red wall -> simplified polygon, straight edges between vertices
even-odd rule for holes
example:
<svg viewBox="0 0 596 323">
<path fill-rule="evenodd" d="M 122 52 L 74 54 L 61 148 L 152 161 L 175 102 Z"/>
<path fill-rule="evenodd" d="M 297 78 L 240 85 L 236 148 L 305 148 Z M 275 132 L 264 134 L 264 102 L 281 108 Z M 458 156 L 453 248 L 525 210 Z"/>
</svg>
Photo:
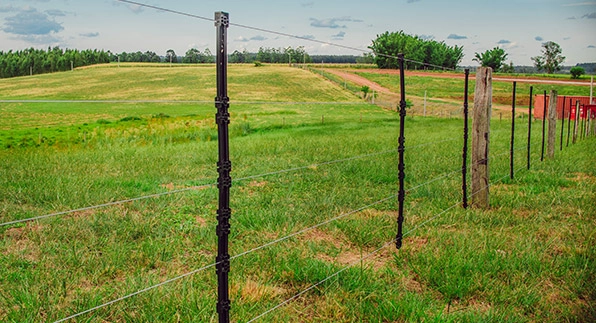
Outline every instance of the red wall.
<svg viewBox="0 0 596 323">
<path fill-rule="evenodd" d="M 561 119 L 563 115 L 563 106 L 565 109 L 565 118 L 568 118 L 571 105 L 575 107 L 576 101 L 580 101 L 580 105 L 586 105 L 590 104 L 589 97 L 585 96 L 557 96 L 557 118 Z M 544 99 L 544 95 L 535 95 L 533 105 L 533 114 L 536 119 L 542 119 L 544 115 L 545 108 Z M 550 96 L 547 93 L 546 102 L 547 112 L 548 108 Z"/>
</svg>

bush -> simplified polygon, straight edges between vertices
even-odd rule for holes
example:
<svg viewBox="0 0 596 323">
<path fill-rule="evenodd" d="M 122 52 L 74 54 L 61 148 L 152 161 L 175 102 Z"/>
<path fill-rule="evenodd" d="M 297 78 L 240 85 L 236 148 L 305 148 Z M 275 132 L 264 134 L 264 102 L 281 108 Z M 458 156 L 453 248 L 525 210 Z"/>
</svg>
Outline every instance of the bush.
<svg viewBox="0 0 596 323">
<path fill-rule="evenodd" d="M 158 114 L 152 115 L 152 118 L 155 119 L 163 119 L 170 118 L 170 116 L 166 114 L 162 113 L 160 113 Z"/>
<path fill-rule="evenodd" d="M 585 72 L 584 68 L 577 66 L 572 68 L 571 68 L 570 72 L 571 74 L 571 78 L 574 79 L 579 79 L 581 75 L 585 74 Z"/>
<path fill-rule="evenodd" d="M 119 120 L 122 122 L 134 121 L 138 121 L 143 120 L 139 117 L 135 116 L 128 116 Z"/>
<path fill-rule="evenodd" d="M 260 67 L 264 65 L 259 61 L 255 61 L 254 63 L 255 67 Z"/>
</svg>

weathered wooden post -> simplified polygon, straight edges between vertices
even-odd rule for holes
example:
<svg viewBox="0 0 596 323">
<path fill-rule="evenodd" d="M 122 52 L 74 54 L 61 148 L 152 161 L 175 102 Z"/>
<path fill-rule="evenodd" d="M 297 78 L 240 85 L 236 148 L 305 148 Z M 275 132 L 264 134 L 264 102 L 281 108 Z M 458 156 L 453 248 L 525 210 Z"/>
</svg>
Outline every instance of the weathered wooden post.
<svg viewBox="0 0 596 323">
<path fill-rule="evenodd" d="M 490 123 L 492 104 L 492 68 L 486 67 L 481 67 L 477 69 L 476 77 L 475 94 L 473 112 L 472 147 L 472 181 L 471 185 L 472 191 L 472 206 L 479 208 L 489 208 L 489 145 Z"/>
<path fill-rule="evenodd" d="M 551 90 L 549 101 L 548 114 L 548 143 L 547 154 L 548 158 L 554 158 L 555 149 L 556 141 L 556 134 L 557 112 L 557 90 Z"/>
</svg>

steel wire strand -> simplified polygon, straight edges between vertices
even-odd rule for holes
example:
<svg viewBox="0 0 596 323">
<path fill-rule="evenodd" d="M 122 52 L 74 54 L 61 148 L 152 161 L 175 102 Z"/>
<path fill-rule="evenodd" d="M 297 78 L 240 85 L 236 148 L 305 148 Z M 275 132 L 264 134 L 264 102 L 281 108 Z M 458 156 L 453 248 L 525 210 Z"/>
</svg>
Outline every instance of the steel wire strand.
<svg viewBox="0 0 596 323">
<path fill-rule="evenodd" d="M 138 201 L 147 199 L 154 198 L 186 192 L 193 190 L 197 190 L 215 186 L 218 183 L 211 183 L 202 185 L 196 186 L 165 192 L 148 195 L 106 203 L 80 208 L 52 213 L 34 217 L 0 223 L 0 227 L 39 220 L 52 217 L 86 211 Z M 287 169 L 239 178 L 232 180 L 236 182 L 253 179 L 292 172 L 312 168 L 360 159 L 394 152 L 398 149 L 392 149 L 383 151 L 341 159 Z M 411 149 L 449 141 L 456 141 L 458 138 L 453 139 L 447 139 L 443 141 L 423 144 L 408 147 L 405 149 Z M 509 151 L 501 154 L 492 156 L 489 158 L 495 158 L 502 155 L 509 154 Z M 520 151 L 526 148 L 519 148 Z"/>
<path fill-rule="evenodd" d="M 301 40 L 350 50 L 360 52 L 366 54 L 373 53 L 378 56 L 389 58 L 399 59 L 398 56 L 379 53 L 374 51 L 370 51 L 355 47 L 324 41 L 314 39 L 276 31 L 247 25 L 229 22 L 229 25 L 250 30 L 262 32 Z M 165 8 L 127 0 L 116 0 L 118 1 L 163 11 L 190 17 L 214 22 L 214 19 L 178 11 Z M 422 65 L 440 68 L 444 70 L 458 71 L 454 68 L 441 66 L 422 62 L 405 58 L 404 61 L 405 61 Z"/>
<path fill-rule="evenodd" d="M 393 239 L 382 246 L 363 257 L 350 263 L 346 266 L 333 274 L 314 284 L 305 289 L 279 304 L 246 322 L 250 323 L 255 321 L 298 298 L 313 289 L 319 286 L 332 278 L 337 276 L 355 265 L 369 258 L 389 245 L 394 243 L 396 241 Z M 443 210 L 429 219 L 421 223 L 403 234 L 404 237 L 408 235 L 436 219 L 442 215 L 462 204 L 459 202 Z M 489 188 L 492 184 L 487 185 L 487 186 L 471 195 L 472 196 L 480 192 Z M 502 180 L 510 175 L 506 175 L 498 180 Z M 521 170 L 525 168 L 520 168 Z"/>
<path fill-rule="evenodd" d="M 270 246 L 284 241 L 301 234 L 310 231 L 348 216 L 365 210 L 371 207 L 385 202 L 392 199 L 397 198 L 397 193 L 367 205 L 359 208 L 339 215 L 335 217 L 298 231 L 290 234 L 281 238 L 271 241 L 265 244 L 246 251 L 239 254 L 230 258 L 230 259 L 234 259 L 245 255 L 265 248 Z M 406 192 L 410 192 L 415 190 L 421 187 L 450 176 L 461 171 L 459 168 L 458 170 L 445 174 L 435 178 L 406 190 Z"/>
<path fill-rule="evenodd" d="M 387 201 L 396 198 L 397 194 L 388 197 L 351 211 L 345 213 L 312 226 L 293 233 L 284 237 L 280 238 L 230 257 L 230 260 L 234 260 L 244 256 L 284 241 L 301 234 L 346 217 Z M 70 319 L 80 316 L 129 298 L 165 285 L 178 280 L 189 276 L 217 265 L 219 263 L 214 263 L 200 268 L 185 274 L 172 278 L 160 283 L 116 299 L 95 307 L 54 322 L 55 323 L 63 322 Z M 412 188 L 406 191 L 408 192 L 414 190 L 422 186 L 433 182 L 441 178 L 443 178 L 447 175 L 443 175 Z M 451 174 L 450 172 L 447 176 Z"/>
<path fill-rule="evenodd" d="M 214 267 L 220 263 L 213 263 L 195 270 L 176 277 L 172 278 L 160 283 L 143 289 L 119 298 L 100 305 L 75 314 L 65 318 L 59 320 L 54 322 L 55 323 L 65 322 L 66 321 L 80 316 L 94 311 L 98 309 L 102 308 L 127 299 L 143 293 L 157 288 L 163 286 L 167 284 L 181 279 L 195 274 L 210 268 Z"/>
<path fill-rule="evenodd" d="M 0 100 L 0 103 L 190 103 L 211 104 L 215 101 L 197 100 L 79 100 L 75 99 L 73 100 Z"/>
<path fill-rule="evenodd" d="M 76 99 L 72 100 L 0 100 L 0 103 L 183 103 L 188 104 L 192 103 L 197 104 L 205 104 L 222 103 L 217 101 L 208 100 L 79 100 Z M 292 101 L 288 102 L 272 101 L 238 101 L 230 100 L 229 104 L 244 105 L 258 104 L 263 105 L 359 105 L 366 104 L 366 102 L 343 102 L 321 101 Z"/>
<path fill-rule="evenodd" d="M 143 289 L 103 304 L 54 322 L 55 323 L 63 322 L 91 312 L 96 310 L 143 293 L 165 285 L 213 267 L 220 263 L 216 262 L 192 271 L 170 279 L 155 285 Z M 275 244 L 289 239 L 300 234 L 314 229 L 321 226 L 356 213 L 396 197 L 396 195 L 378 201 L 349 212 L 343 214 L 310 227 L 291 234 L 287 236 L 246 251 L 234 256 L 230 257 L 230 260 L 233 260 Z"/>
<path fill-rule="evenodd" d="M 249 323 L 253 322 L 259 319 L 294 300 L 313 289 L 324 283 L 332 278 L 337 276 L 355 265 L 371 257 L 383 249 L 395 242 L 395 240 L 393 239 L 370 253 L 361 258 L 350 263 L 346 266 L 338 271 L 315 284 L 314 284 L 290 298 L 252 319 L 246 322 Z"/>
<path fill-rule="evenodd" d="M 1 223 L 0 227 L 10 225 L 33 221 L 63 215 L 92 210 L 106 207 L 119 205 L 132 202 L 137 201 L 165 196 L 188 191 L 193 190 L 197 190 L 206 188 L 217 185 L 215 183 L 202 185 L 190 187 L 182 189 L 142 196 L 128 199 L 105 203 L 97 205 L 80 208 L 64 211 L 43 215 L 35 217 Z"/>
<path fill-rule="evenodd" d="M 422 144 L 420 144 L 412 146 L 406 146 L 405 149 L 407 150 L 415 148 L 423 147 L 438 144 L 452 141 L 456 141 L 460 139 L 462 139 L 458 137 L 458 138 L 445 139 L 440 141 L 435 141 Z"/>
<path fill-rule="evenodd" d="M 91 210 L 106 207 L 118 205 L 136 201 L 159 197 L 195 190 L 211 187 L 217 185 L 217 183 L 211 183 L 202 185 L 189 187 L 166 192 L 159 193 L 148 195 L 96 205 L 48 214 L 30 218 L 0 223 L 0 227 L 20 223 L 33 221 L 56 216 Z M 398 149 L 393 149 L 366 154 L 314 164 L 265 173 L 235 179 L 232 181 L 236 182 L 258 178 L 297 171 L 322 166 L 345 162 L 375 156 L 396 152 Z"/>
</svg>

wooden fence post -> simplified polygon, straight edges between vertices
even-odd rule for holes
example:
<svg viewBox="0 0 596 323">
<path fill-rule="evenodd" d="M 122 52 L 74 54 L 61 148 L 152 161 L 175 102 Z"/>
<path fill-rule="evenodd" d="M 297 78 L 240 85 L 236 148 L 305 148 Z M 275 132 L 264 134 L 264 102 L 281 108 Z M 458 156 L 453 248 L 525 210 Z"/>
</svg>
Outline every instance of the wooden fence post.
<svg viewBox="0 0 596 323">
<path fill-rule="evenodd" d="M 551 90 L 548 109 L 548 144 L 547 155 L 550 159 L 554 158 L 555 148 L 556 134 L 557 112 L 557 90 Z"/>
<path fill-rule="evenodd" d="M 492 69 L 487 67 L 481 67 L 477 69 L 473 113 L 472 148 L 472 181 L 471 185 L 472 191 L 472 206 L 479 208 L 489 208 L 489 145 L 490 123 L 492 104 Z"/>
</svg>

